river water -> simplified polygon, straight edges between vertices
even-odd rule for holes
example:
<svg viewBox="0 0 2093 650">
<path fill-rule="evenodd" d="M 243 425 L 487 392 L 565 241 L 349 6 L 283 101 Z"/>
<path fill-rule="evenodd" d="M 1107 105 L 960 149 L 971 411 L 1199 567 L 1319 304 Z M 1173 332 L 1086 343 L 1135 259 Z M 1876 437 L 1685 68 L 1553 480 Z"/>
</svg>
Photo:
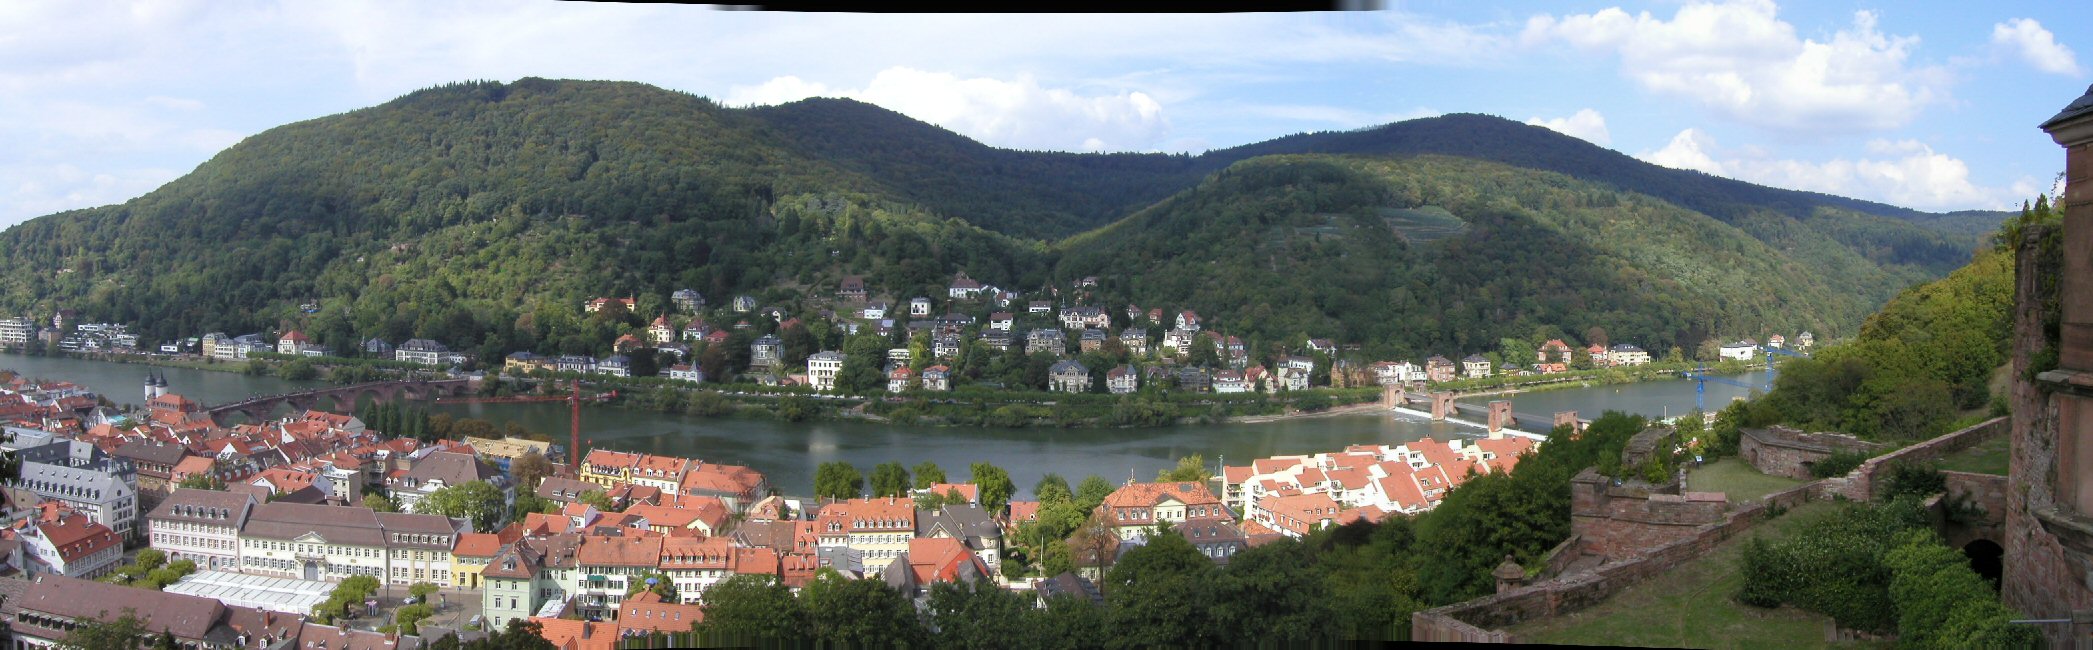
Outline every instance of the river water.
<svg viewBox="0 0 2093 650">
<path fill-rule="evenodd" d="M 970 463 L 987 461 L 1008 470 L 1023 496 L 1046 473 L 1058 473 L 1072 484 L 1093 473 L 1118 483 L 1130 476 L 1146 481 L 1184 455 L 1202 454 L 1210 466 L 1219 460 L 1240 465 L 1259 457 L 1338 450 L 1353 444 L 1398 444 L 1429 436 L 1440 439 L 1481 434 L 1477 428 L 1446 422 L 1433 422 L 1387 413 L 1306 418 L 1251 424 L 1194 425 L 1141 429 L 1081 429 L 906 426 L 857 421 L 786 422 L 749 418 L 707 418 L 596 406 L 582 411 L 583 445 L 749 465 L 789 494 L 809 493 L 817 466 L 826 461 L 847 460 L 868 475 L 877 463 L 898 462 L 911 467 L 925 459 L 939 464 L 953 481 L 964 480 Z M 294 392 L 323 384 L 228 373 L 49 357 L 0 354 L 0 366 L 37 378 L 69 381 L 91 388 L 119 404 L 138 404 L 147 370 L 159 370 L 169 381 L 171 391 L 211 406 L 255 395 Z M 1694 407 L 1694 382 L 1667 380 L 1624 385 L 1583 387 L 1486 398 L 1513 400 L 1516 412 L 1542 414 L 1574 409 L 1588 420 L 1609 409 L 1656 416 L 1681 414 Z M 436 405 L 435 411 L 502 422 L 510 421 L 565 441 L 569 421 L 566 404 Z M 1704 399 L 1715 409 L 1746 393 L 1746 389 L 1710 383 Z M 1764 383 L 1763 372 L 1729 378 L 1752 386 Z"/>
</svg>

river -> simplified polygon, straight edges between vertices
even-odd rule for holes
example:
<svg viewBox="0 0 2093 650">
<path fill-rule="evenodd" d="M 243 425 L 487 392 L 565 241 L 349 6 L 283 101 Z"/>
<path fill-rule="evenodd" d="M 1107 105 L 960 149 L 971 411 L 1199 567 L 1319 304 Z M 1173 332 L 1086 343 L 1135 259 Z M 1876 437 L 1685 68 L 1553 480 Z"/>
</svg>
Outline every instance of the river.
<svg viewBox="0 0 2093 650">
<path fill-rule="evenodd" d="M 618 408 L 584 408 L 581 421 L 585 446 L 688 457 L 754 467 L 788 494 L 811 492 L 813 476 L 820 463 L 841 460 L 854 464 L 868 476 L 877 463 L 898 462 L 911 467 L 925 459 L 939 464 L 953 480 L 965 480 L 969 463 L 987 461 L 1008 470 L 1022 497 L 1046 473 L 1057 473 L 1074 483 L 1093 473 L 1118 483 L 1130 476 L 1147 481 L 1182 455 L 1202 454 L 1210 465 L 1218 461 L 1239 464 L 1264 456 L 1337 450 L 1351 444 L 1398 444 L 1429 436 L 1440 439 L 1481 434 L 1473 427 L 1386 414 L 1319 417 L 1250 424 L 1193 425 L 1142 429 L 1082 429 L 907 426 L 859 421 L 784 422 L 750 418 L 705 418 Z M 0 353 L 0 366 L 37 378 L 70 381 L 101 393 L 118 404 L 138 403 L 147 370 L 159 370 L 169 381 L 171 391 L 211 406 L 254 395 L 293 392 L 322 384 L 231 373 Z M 1563 389 L 1510 395 L 1516 411 L 1535 413 L 1575 410 L 1588 419 L 1609 408 L 1650 415 L 1681 414 L 1694 406 L 1693 382 L 1677 379 L 1622 385 Z M 437 405 L 435 411 L 502 422 L 511 420 L 564 441 L 569 423 L 565 404 Z M 1747 390 L 1709 383 L 1706 403 L 1718 407 Z M 1763 372 L 1730 378 L 1753 386 L 1763 382 Z"/>
</svg>

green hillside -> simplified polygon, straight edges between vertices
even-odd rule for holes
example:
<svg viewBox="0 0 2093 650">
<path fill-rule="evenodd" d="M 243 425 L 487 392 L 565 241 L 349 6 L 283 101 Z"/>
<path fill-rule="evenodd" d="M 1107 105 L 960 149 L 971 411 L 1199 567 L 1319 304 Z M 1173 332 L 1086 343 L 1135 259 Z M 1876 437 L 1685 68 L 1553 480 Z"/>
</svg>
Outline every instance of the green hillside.
<svg viewBox="0 0 2093 650">
<path fill-rule="evenodd" d="M 1929 275 L 1919 267 L 1882 267 L 1789 221 L 1796 233 L 1771 232 L 1779 249 L 1731 225 L 1667 202 L 1556 174 L 1440 155 L 1401 159 L 1354 156 L 1264 156 L 1232 166 L 1204 183 L 1112 226 L 1065 241 L 1056 275 L 1097 274 L 1106 305 L 1172 294 L 1219 311 L 1202 313 L 1232 333 L 1267 340 L 1329 335 L 1403 354 L 1490 348 L 1501 337 L 1526 338 L 1541 329 L 1549 338 L 1601 326 L 1614 341 L 1637 343 L 1662 356 L 1674 345 L 1690 348 L 1710 332 L 1833 330 L 1858 320 L 1895 291 Z"/>
<path fill-rule="evenodd" d="M 148 339 L 301 327 L 338 348 L 370 336 L 435 338 L 464 349 L 599 353 L 620 325 L 581 317 L 579 301 L 598 295 L 638 295 L 643 315 L 664 309 L 670 291 L 691 287 L 718 301 L 743 292 L 808 315 L 843 274 L 865 275 L 876 294 L 937 295 L 954 272 L 1024 291 L 1094 275 L 1105 278 L 1103 301 L 1193 309 L 1223 318 L 1216 324 L 1254 337 L 1335 336 L 1389 350 L 1454 351 L 1547 327 L 1577 334 L 1597 325 L 1656 351 L 1709 333 L 1771 328 L 1845 332 L 1898 287 L 1944 273 L 1967 260 L 1969 246 L 1912 222 L 1929 215 L 1837 197 L 1776 190 L 1652 166 L 1559 134 L 1485 116 L 1447 116 L 1340 134 L 1310 134 L 1196 156 L 1027 152 L 995 149 L 880 108 L 846 100 L 813 100 L 742 110 L 637 83 L 530 80 L 452 84 L 416 92 L 382 105 L 279 127 L 244 140 L 178 180 L 128 203 L 37 218 L 0 234 L 0 310 L 16 314 L 71 308 L 89 319 L 136 323 Z"/>
</svg>

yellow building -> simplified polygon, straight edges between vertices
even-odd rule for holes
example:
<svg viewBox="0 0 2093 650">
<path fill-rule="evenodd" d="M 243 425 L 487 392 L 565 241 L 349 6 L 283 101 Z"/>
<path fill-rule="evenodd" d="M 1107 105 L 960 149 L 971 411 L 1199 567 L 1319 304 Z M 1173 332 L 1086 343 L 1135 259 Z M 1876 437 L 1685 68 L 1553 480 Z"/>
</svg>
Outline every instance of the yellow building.
<svg viewBox="0 0 2093 650">
<path fill-rule="evenodd" d="M 451 553 L 450 565 L 453 588 L 475 590 L 482 588 L 482 571 L 500 549 L 501 545 L 498 535 L 491 533 L 466 533 L 458 536 L 457 542 Z"/>
<path fill-rule="evenodd" d="M 579 479 L 608 489 L 630 481 L 634 467 L 639 463 L 642 455 L 601 449 L 589 451 L 581 465 Z"/>
</svg>

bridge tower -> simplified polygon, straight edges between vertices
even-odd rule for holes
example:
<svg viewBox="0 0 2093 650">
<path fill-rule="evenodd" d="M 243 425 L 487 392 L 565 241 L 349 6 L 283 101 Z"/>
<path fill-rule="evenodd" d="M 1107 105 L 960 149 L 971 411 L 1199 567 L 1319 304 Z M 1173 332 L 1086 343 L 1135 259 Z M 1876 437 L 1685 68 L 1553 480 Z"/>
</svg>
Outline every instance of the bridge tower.
<svg viewBox="0 0 2093 650">
<path fill-rule="evenodd" d="M 1432 403 L 1431 416 L 1434 421 L 1444 421 L 1449 415 L 1456 414 L 1453 392 L 1440 391 L 1431 394 Z"/>
<path fill-rule="evenodd" d="M 1487 424 L 1489 433 L 1495 434 L 1510 426 L 1518 425 L 1517 419 L 1512 410 L 1512 402 L 1508 400 L 1494 400 L 1488 403 L 1489 408 Z"/>
</svg>

